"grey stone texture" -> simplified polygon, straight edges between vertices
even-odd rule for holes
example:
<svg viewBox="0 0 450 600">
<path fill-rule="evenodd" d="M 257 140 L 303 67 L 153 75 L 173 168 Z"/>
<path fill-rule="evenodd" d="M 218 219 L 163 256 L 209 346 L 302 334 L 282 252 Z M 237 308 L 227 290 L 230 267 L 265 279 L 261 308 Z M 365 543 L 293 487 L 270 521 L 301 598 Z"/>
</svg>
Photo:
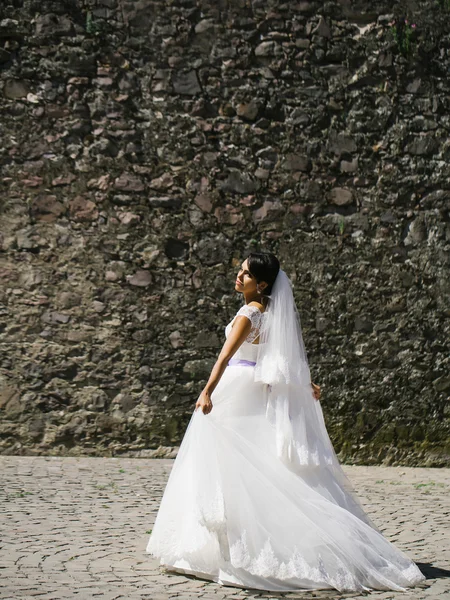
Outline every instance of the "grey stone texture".
<svg viewBox="0 0 450 600">
<path fill-rule="evenodd" d="M 0 529 L 2 533 L 0 548 L 0 600 L 27 600 L 31 598 L 44 598 L 49 600 L 94 599 L 122 600 L 225 599 L 242 600 L 246 598 L 368 598 L 357 593 L 345 594 L 329 591 L 274 593 L 233 587 L 168 572 L 145 549 L 173 462 L 169 459 L 134 459 L 126 458 L 1 456 Z M 448 525 L 450 505 L 450 470 L 445 468 L 417 468 L 343 465 L 365 509 L 385 536 L 415 561 L 427 578 L 422 584 L 403 593 L 376 591 L 370 593 L 370 598 L 386 600 L 447 600 L 450 596 L 450 531 Z"/>
<path fill-rule="evenodd" d="M 249 251 L 260 248 L 275 251 L 293 282 L 314 382 L 322 386 L 322 404 L 331 437 L 342 461 L 365 464 L 441 466 L 450 465 L 448 303 L 450 164 L 450 10 L 448 1 L 405 2 L 334 0 L 327 2 L 152 0 L 3 0 L 0 5 L 0 220 L 0 450 L 1 454 L 173 456 L 224 338 L 224 328 L 243 301 L 233 288 L 237 269 Z M 402 15 L 415 25 L 409 48 L 399 34 Z"/>
</svg>

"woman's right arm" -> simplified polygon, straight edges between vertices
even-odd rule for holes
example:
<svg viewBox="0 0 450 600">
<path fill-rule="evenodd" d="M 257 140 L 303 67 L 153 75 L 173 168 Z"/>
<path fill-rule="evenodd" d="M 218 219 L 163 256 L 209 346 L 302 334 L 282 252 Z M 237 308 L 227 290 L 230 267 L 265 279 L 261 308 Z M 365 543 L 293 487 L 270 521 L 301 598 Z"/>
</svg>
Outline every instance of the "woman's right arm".
<svg viewBox="0 0 450 600">
<path fill-rule="evenodd" d="M 313 390 L 313 394 L 316 400 L 319 400 L 320 398 L 321 393 L 320 386 L 312 382 L 311 381 L 311 385 Z"/>
</svg>

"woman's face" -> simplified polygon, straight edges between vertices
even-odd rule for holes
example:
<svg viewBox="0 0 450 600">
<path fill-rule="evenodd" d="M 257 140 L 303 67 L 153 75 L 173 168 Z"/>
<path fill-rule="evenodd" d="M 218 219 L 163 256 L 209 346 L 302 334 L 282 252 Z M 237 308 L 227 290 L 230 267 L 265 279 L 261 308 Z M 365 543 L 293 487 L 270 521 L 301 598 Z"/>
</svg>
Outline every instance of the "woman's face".
<svg viewBox="0 0 450 600">
<path fill-rule="evenodd" d="M 237 276 L 235 284 L 235 289 L 240 292 L 244 293 L 247 295 L 257 294 L 257 284 L 256 279 L 252 276 L 248 270 L 248 263 L 246 259 L 242 264 Z"/>
</svg>

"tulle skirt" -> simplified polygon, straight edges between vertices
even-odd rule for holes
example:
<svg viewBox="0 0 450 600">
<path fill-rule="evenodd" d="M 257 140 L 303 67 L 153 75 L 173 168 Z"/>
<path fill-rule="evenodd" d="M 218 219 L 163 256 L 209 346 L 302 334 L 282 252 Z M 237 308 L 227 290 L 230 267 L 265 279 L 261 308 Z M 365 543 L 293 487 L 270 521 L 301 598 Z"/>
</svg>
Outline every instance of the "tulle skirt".
<svg viewBox="0 0 450 600">
<path fill-rule="evenodd" d="M 341 591 L 404 590 L 426 579 L 415 563 L 385 538 L 365 513 L 341 467 L 336 464 L 289 468 L 279 460 L 276 453 L 274 428 L 265 415 L 267 395 L 264 384 L 254 382 L 252 366 L 228 366 L 212 395 L 213 409 L 207 416 L 200 409 L 194 410 L 172 468 L 146 550 L 167 569 L 214 581 L 220 584 L 271 591 L 290 591 L 298 589 L 334 589 Z M 320 404 L 314 408 L 321 412 Z"/>
</svg>

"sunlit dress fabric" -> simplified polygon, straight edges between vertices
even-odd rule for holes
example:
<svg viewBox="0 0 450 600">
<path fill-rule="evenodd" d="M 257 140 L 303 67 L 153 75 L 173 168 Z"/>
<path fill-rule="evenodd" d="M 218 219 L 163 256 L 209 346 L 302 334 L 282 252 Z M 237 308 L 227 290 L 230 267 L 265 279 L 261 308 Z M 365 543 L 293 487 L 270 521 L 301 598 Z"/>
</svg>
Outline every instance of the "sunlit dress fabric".
<svg viewBox="0 0 450 600">
<path fill-rule="evenodd" d="M 274 428 L 265 416 L 268 389 L 266 385 L 254 381 L 253 372 L 259 346 L 253 343 L 264 315 L 256 306 L 243 305 L 225 329 L 225 337 L 229 335 L 235 318 L 240 315 L 249 318 L 252 324 L 250 334 L 231 360 L 211 396 L 213 408 L 206 416 L 200 409 L 193 411 L 169 477 L 146 550 L 168 570 L 192 575 L 224 585 L 272 591 L 335 589 L 339 591 L 406 590 L 426 579 L 414 561 L 386 539 L 364 511 L 341 468 L 326 458 L 290 469 L 277 458 Z M 315 409 L 323 419 L 320 402 L 316 401 Z"/>
</svg>

